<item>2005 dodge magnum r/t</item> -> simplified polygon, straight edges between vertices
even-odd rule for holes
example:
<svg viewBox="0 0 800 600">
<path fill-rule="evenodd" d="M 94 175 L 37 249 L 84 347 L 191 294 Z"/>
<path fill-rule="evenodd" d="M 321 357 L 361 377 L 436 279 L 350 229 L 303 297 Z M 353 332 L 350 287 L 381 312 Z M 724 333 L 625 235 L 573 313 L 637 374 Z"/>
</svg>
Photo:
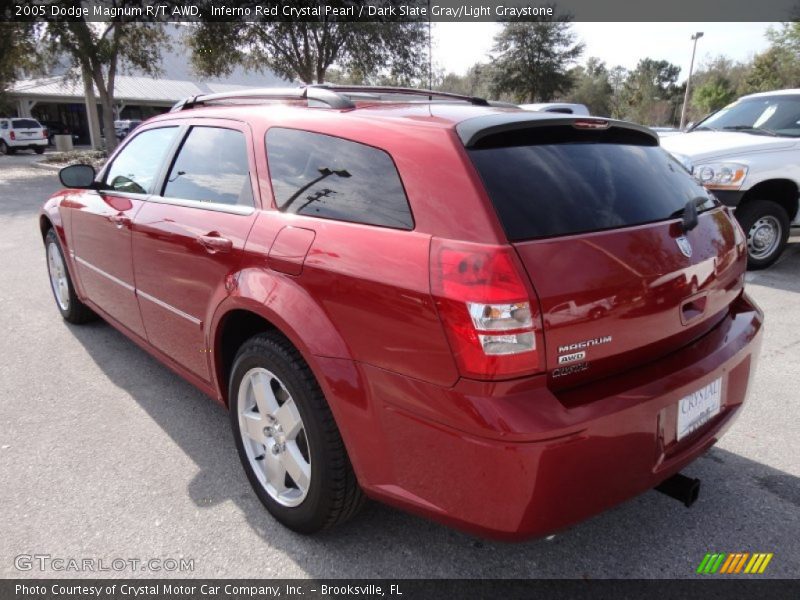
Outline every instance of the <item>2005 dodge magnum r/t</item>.
<svg viewBox="0 0 800 600">
<path fill-rule="evenodd" d="M 558 530 L 654 487 L 691 503 L 698 485 L 678 472 L 713 445 L 742 408 L 761 342 L 762 313 L 744 291 L 746 240 L 731 214 L 664 150 L 650 130 L 608 119 L 527 112 L 470 98 L 417 90 L 312 86 L 295 89 L 250 91 L 190 98 L 134 130 L 99 173 L 81 164 L 61 170 L 64 187 L 46 203 L 39 219 L 54 298 L 64 319 L 77 325 L 99 315 L 189 381 L 228 407 L 239 456 L 255 492 L 276 519 L 298 532 L 313 532 L 350 518 L 367 496 L 482 535 L 514 540 Z"/>
</svg>

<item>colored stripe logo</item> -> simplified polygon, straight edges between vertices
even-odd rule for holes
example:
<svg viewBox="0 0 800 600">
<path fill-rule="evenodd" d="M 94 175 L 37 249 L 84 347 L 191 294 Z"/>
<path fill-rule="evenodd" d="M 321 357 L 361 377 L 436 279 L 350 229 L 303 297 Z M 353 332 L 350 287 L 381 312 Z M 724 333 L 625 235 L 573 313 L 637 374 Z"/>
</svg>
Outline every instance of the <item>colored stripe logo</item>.
<svg viewBox="0 0 800 600">
<path fill-rule="evenodd" d="M 699 574 L 760 574 L 764 573 L 774 554 L 772 553 L 707 553 L 695 571 Z"/>
</svg>

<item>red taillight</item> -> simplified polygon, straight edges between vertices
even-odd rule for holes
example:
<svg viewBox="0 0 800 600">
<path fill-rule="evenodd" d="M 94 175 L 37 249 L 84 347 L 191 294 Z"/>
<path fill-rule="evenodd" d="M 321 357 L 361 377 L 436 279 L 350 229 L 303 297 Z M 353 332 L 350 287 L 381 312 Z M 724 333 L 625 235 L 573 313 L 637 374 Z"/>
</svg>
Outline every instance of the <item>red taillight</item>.
<svg viewBox="0 0 800 600">
<path fill-rule="evenodd" d="M 10 140 L 14 141 L 16 138 L 15 132 L 12 129 L 9 134 Z"/>
<path fill-rule="evenodd" d="M 45 127 L 45 129 L 43 129 L 43 138 L 48 138 L 48 131 Z"/>
<path fill-rule="evenodd" d="M 504 379 L 535 373 L 541 369 L 539 352 L 541 328 L 540 312 L 536 301 L 524 283 L 514 252 L 510 247 L 446 241 L 434 238 L 431 250 L 431 287 L 448 339 L 462 375 L 480 379 Z"/>
<path fill-rule="evenodd" d="M 601 119 L 581 119 L 573 122 L 573 127 L 581 129 L 609 129 L 610 124 L 607 120 Z"/>
</svg>

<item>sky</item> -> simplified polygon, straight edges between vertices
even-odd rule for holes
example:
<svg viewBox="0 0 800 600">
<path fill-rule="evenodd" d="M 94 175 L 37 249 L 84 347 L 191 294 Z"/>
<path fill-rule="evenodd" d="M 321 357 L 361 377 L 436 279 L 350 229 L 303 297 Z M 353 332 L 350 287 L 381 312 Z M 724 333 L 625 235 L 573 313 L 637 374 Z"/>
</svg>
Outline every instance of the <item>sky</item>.
<svg viewBox="0 0 800 600">
<path fill-rule="evenodd" d="M 705 61 L 721 54 L 738 61 L 746 61 L 769 46 L 764 34 L 771 23 L 580 23 L 573 23 L 573 29 L 586 47 L 580 62 L 593 55 L 606 62 L 609 68 L 619 65 L 629 69 L 634 68 L 639 59 L 647 57 L 659 60 L 666 60 L 682 67 L 681 80 L 687 76 L 691 59 L 692 47 L 691 35 L 701 30 L 705 34 L 698 41 L 695 69 Z M 499 27 L 498 23 L 433 23 L 433 48 L 434 66 L 442 68 L 447 72 L 462 74 L 476 62 L 485 60 L 492 46 L 492 40 Z"/>
</svg>

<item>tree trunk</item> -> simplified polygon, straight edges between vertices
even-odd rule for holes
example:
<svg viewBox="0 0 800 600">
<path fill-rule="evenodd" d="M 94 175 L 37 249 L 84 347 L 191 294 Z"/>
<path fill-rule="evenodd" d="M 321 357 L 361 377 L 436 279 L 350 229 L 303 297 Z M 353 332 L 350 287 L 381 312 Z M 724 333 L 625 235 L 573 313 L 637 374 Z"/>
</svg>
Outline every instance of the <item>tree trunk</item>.
<svg viewBox="0 0 800 600">
<path fill-rule="evenodd" d="M 87 118 L 87 122 L 89 129 L 90 143 L 93 149 L 98 150 L 102 148 L 100 137 L 100 128 L 97 107 L 97 102 L 94 93 L 92 76 L 88 69 L 84 66 L 82 69 L 82 76 L 84 87 Z"/>
<path fill-rule="evenodd" d="M 112 153 L 118 144 L 118 142 L 114 125 L 113 98 L 107 94 L 101 94 L 101 104 L 103 111 L 103 124 L 106 150 L 109 155 Z"/>
</svg>

